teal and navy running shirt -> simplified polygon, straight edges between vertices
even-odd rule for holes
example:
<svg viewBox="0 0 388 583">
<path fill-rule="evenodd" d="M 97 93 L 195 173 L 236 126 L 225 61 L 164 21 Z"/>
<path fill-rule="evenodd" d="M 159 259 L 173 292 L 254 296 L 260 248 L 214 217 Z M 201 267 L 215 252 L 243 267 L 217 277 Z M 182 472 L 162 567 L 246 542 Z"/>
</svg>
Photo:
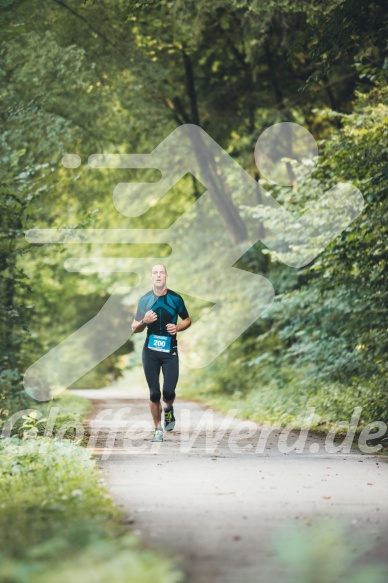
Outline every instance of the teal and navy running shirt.
<svg viewBox="0 0 388 583">
<path fill-rule="evenodd" d="M 157 320 L 147 325 L 147 338 L 152 334 L 167 336 L 171 336 L 171 350 L 177 347 L 177 342 L 176 335 L 170 335 L 165 326 L 169 323 L 177 324 L 178 314 L 183 320 L 189 317 L 183 298 L 171 289 L 167 289 L 167 294 L 160 296 L 155 295 L 152 290 L 140 298 L 135 317 L 135 321 L 141 321 L 144 317 L 146 312 L 152 309 L 157 315 Z"/>
</svg>

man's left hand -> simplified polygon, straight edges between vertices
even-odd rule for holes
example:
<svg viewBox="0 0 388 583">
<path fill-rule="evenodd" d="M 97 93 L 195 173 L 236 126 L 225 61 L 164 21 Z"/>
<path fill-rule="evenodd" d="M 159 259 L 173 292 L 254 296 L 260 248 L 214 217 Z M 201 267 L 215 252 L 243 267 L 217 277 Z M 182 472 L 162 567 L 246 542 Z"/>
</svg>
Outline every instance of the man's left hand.
<svg viewBox="0 0 388 583">
<path fill-rule="evenodd" d="M 166 325 L 167 332 L 168 331 L 171 335 L 175 335 L 177 332 L 177 325 L 175 324 L 170 323 Z"/>
</svg>

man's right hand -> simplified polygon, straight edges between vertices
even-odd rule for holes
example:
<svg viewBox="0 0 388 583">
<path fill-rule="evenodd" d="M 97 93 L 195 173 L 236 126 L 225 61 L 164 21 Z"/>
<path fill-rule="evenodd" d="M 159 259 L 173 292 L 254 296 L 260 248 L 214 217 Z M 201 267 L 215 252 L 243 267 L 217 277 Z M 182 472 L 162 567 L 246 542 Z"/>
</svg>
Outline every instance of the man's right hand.
<svg viewBox="0 0 388 583">
<path fill-rule="evenodd" d="M 141 332 L 145 329 L 146 325 L 147 325 L 157 320 L 157 314 L 151 310 L 150 310 L 145 313 L 143 320 L 139 322 L 135 320 L 133 321 L 132 326 L 132 332 L 137 333 L 137 332 Z"/>
<path fill-rule="evenodd" d="M 154 311 L 150 310 L 148 311 L 147 311 L 143 319 L 143 323 L 145 324 L 149 324 L 157 320 L 157 315 Z"/>
</svg>

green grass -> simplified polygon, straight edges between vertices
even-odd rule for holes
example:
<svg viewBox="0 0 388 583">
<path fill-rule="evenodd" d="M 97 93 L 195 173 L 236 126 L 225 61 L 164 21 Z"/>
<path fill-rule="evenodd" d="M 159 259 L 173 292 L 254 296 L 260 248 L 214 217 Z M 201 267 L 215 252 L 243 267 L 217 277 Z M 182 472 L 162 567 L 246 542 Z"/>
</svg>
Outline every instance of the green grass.
<svg viewBox="0 0 388 583">
<path fill-rule="evenodd" d="M 103 478 L 90 452 L 82 446 L 83 439 L 76 440 L 74 431 L 70 428 L 64 439 L 57 437 L 57 432 L 65 422 L 71 425 L 81 424 L 92 406 L 89 400 L 63 392 L 58 398 L 46 403 L 30 402 L 27 406 L 34 411 L 17 421 L 9 437 L 0 438 L 0 583 L 66 583 L 70 580 L 94 583 L 160 583 L 176 583 L 182 579 L 181 573 L 176 570 L 171 560 L 145 548 L 129 530 L 122 511 L 113 503 L 105 487 Z M 43 435 L 51 412 L 54 420 L 51 437 Z M 5 420 L 18 411 L 10 409 Z"/>
<path fill-rule="evenodd" d="M 360 415 L 355 432 L 357 436 L 370 421 L 380 421 L 372 416 L 371 407 L 373 390 L 367 387 L 354 388 L 333 383 L 329 384 L 312 383 L 307 370 L 272 370 L 261 367 L 260 371 L 244 366 L 242 360 L 227 358 L 224 354 L 205 369 L 183 369 L 179 383 L 179 396 L 205 403 L 224 413 L 237 408 L 237 417 L 276 427 L 287 427 L 301 430 L 308 408 L 314 408 L 314 416 L 309 426 L 311 431 L 326 434 L 336 428 L 338 436 L 344 435 L 348 429 L 340 424 L 350 423 L 356 408 L 360 408 Z"/>
<path fill-rule="evenodd" d="M 180 574 L 174 570 L 171 561 L 141 547 L 136 538 L 124 524 L 122 512 L 116 507 L 107 493 L 100 473 L 89 451 L 69 440 L 44 437 L 24 439 L 15 436 L 0 440 L 0 581 L 4 583 L 56 583 L 72 580 L 99 583 L 108 582 L 155 583 L 175 583 L 180 580 Z"/>
<path fill-rule="evenodd" d="M 77 425 L 81 429 L 84 417 L 88 414 L 92 406 L 90 400 L 67 393 L 63 393 L 51 401 L 45 402 L 38 402 L 31 399 L 26 400 L 22 405 L 18 404 L 8 403 L 4 413 L 0 420 L 0 427 L 3 426 L 2 433 L 3 437 L 8 437 L 10 431 L 10 435 L 17 435 L 21 437 L 35 431 L 37 435 L 44 435 L 54 437 L 61 428 L 67 438 L 71 439 L 75 437 Z M 7 424 L 12 418 L 12 426 L 7 429 Z M 66 429 L 63 427 L 66 423 Z"/>
<path fill-rule="evenodd" d="M 281 526 L 272 537 L 271 546 L 273 557 L 272 562 L 274 566 L 281 567 L 286 570 L 287 575 L 278 580 L 287 583 L 386 583 L 388 574 L 388 565 L 377 559 L 368 557 L 374 545 L 374 541 L 370 534 L 360 531 L 352 532 L 343 517 L 322 517 L 316 516 L 308 518 L 304 524 L 295 525 L 290 524 Z"/>
</svg>

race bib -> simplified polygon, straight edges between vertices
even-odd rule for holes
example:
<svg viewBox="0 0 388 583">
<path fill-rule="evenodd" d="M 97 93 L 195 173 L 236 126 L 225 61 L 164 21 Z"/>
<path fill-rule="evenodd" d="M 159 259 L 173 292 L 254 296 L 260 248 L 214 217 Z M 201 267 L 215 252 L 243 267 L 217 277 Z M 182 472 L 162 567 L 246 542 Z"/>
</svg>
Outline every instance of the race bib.
<svg viewBox="0 0 388 583">
<path fill-rule="evenodd" d="M 152 334 L 149 337 L 148 344 L 148 348 L 152 349 L 153 350 L 165 352 L 170 352 L 171 346 L 171 336 L 163 336 Z"/>
</svg>

